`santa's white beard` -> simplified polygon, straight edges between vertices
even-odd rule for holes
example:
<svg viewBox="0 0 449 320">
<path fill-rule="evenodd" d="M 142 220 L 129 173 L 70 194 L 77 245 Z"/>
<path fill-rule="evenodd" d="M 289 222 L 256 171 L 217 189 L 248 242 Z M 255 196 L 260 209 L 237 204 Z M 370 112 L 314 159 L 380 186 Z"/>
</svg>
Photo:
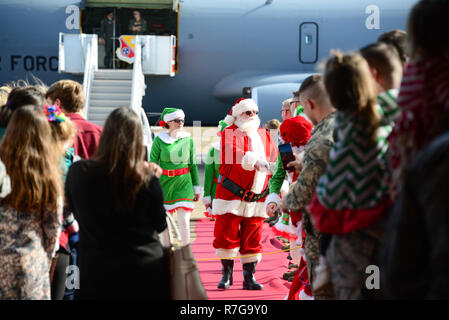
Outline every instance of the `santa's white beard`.
<svg viewBox="0 0 449 320">
<path fill-rule="evenodd" d="M 239 115 L 235 121 L 235 125 L 241 130 L 245 132 L 257 131 L 257 130 L 260 126 L 261 120 L 260 122 L 260 118 L 256 115 L 250 118 L 244 118 L 240 116 Z"/>
</svg>

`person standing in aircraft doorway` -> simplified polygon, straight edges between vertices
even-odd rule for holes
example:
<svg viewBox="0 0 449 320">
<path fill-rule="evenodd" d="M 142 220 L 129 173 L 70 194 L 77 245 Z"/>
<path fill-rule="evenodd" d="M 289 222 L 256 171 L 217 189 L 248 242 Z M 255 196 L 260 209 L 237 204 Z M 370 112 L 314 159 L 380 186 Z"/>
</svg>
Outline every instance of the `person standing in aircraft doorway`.
<svg viewBox="0 0 449 320">
<path fill-rule="evenodd" d="M 141 19 L 141 15 L 140 11 L 134 9 L 133 14 L 133 19 L 130 20 L 128 29 L 129 29 L 130 34 L 137 35 L 144 35 L 148 33 L 148 24 L 146 20 L 145 19 Z"/>
<path fill-rule="evenodd" d="M 114 51 L 118 46 L 117 39 L 120 35 L 120 25 L 114 15 L 114 10 L 109 8 L 106 12 L 106 17 L 103 18 L 100 23 L 100 32 L 99 43 L 105 45 L 104 67 L 110 69 L 114 67 L 113 63 Z M 115 46 L 113 45 L 115 40 Z"/>
</svg>

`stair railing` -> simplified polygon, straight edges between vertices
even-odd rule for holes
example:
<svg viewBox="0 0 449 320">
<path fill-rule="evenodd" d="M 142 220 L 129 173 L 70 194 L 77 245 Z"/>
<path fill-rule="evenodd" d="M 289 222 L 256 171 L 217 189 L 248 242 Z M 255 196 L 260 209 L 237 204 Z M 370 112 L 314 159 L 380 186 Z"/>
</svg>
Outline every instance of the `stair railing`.
<svg viewBox="0 0 449 320">
<path fill-rule="evenodd" d="M 83 82 L 83 91 L 85 99 L 84 110 L 85 119 L 89 120 L 88 118 L 89 112 L 88 112 L 90 101 L 90 97 L 91 87 L 93 82 L 94 74 L 98 69 L 98 41 L 97 36 L 98 35 L 94 34 L 90 36 L 92 37 L 85 38 L 87 42 L 85 53 L 84 75 Z"/>
<path fill-rule="evenodd" d="M 130 108 L 141 118 L 143 129 L 143 142 L 147 149 L 147 160 L 149 160 L 149 156 L 151 148 L 152 142 L 152 138 L 150 125 L 145 112 L 142 106 L 142 99 L 145 94 L 146 85 L 145 82 L 145 78 L 142 69 L 142 42 L 139 36 L 136 36 L 135 53 L 135 60 L 133 64 L 132 80 L 131 103 Z"/>
</svg>

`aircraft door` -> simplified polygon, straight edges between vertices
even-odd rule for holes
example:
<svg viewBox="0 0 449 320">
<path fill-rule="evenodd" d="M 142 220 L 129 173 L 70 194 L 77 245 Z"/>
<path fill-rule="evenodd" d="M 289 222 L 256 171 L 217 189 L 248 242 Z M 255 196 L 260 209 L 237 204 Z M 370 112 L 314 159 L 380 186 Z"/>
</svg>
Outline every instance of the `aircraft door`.
<svg viewBox="0 0 449 320">
<path fill-rule="evenodd" d="M 97 46 L 97 35 L 93 34 L 71 34 L 59 33 L 59 58 L 58 73 L 83 73 L 88 52 L 88 44 L 89 42 L 93 43 Z M 92 53 L 97 54 L 97 48 L 93 48 Z"/>
<path fill-rule="evenodd" d="M 318 58 L 318 25 L 313 22 L 305 22 L 300 25 L 299 51 L 299 59 L 301 63 L 308 64 L 313 64 L 317 62 Z"/>
</svg>

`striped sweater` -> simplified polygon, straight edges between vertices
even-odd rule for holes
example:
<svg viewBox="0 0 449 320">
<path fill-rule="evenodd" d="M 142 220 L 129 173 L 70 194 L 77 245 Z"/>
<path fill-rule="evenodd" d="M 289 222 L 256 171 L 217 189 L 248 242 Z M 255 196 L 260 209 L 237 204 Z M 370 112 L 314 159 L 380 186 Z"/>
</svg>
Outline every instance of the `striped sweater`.
<svg viewBox="0 0 449 320">
<path fill-rule="evenodd" d="M 389 186 L 389 174 L 387 156 L 389 145 L 387 140 L 397 109 L 393 93 L 389 92 L 380 97 L 378 108 L 383 124 L 389 123 L 391 125 L 383 125 L 377 131 L 377 140 L 371 144 L 363 130 L 363 124 L 356 121 L 354 115 L 349 115 L 339 111 L 336 115 L 334 137 L 335 143 L 330 151 L 328 164 L 325 172 L 318 181 L 316 193 L 310 205 L 309 209 L 314 216 L 317 228 L 321 232 L 335 234 L 342 234 L 366 227 L 377 221 L 382 215 L 391 202 L 388 194 Z"/>
<path fill-rule="evenodd" d="M 449 129 L 449 58 L 441 57 L 430 58 L 409 62 L 405 68 L 398 98 L 398 103 L 400 107 L 400 113 L 391 134 L 388 139 L 391 146 L 391 161 L 393 168 L 393 189 L 396 189 L 402 178 L 404 171 L 407 166 L 414 158 L 418 152 L 437 136 Z"/>
</svg>

